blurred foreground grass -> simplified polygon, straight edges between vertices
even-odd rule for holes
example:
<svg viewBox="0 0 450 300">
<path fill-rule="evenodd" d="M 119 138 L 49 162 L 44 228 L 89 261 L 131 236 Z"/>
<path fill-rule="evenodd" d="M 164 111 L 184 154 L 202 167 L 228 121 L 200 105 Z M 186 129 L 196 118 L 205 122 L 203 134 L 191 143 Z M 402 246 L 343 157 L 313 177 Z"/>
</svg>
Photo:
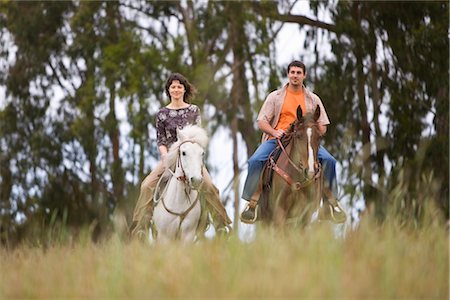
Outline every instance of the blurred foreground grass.
<svg viewBox="0 0 450 300">
<path fill-rule="evenodd" d="M 442 224 L 432 223 L 420 229 L 410 229 L 388 222 L 383 225 L 376 225 L 369 221 L 363 221 L 356 230 L 349 232 L 346 238 L 336 238 L 328 225 L 314 226 L 303 231 L 295 230 L 282 233 L 272 230 L 259 229 L 254 240 L 246 244 L 234 236 L 228 239 L 207 240 L 191 245 L 173 244 L 150 246 L 138 242 L 126 243 L 116 237 L 100 244 L 94 244 L 85 239 L 69 245 L 59 245 L 46 248 L 22 247 L 12 250 L 0 249 L 0 299 L 21 298 L 45 299 L 64 298 L 93 298 L 98 299 L 121 298 L 146 299 L 175 298 L 208 299 L 212 298 L 241 299 L 253 298 L 332 299 L 449 299 L 448 244 L 448 231 Z"/>
</svg>

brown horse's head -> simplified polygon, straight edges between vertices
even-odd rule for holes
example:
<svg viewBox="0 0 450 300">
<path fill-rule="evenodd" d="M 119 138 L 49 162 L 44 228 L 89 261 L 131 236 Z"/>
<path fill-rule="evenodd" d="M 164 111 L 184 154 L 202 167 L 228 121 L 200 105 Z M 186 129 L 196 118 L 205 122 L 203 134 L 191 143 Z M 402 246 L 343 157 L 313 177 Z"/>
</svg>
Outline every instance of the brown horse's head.
<svg viewBox="0 0 450 300">
<path fill-rule="evenodd" d="M 314 176 L 318 167 L 317 162 L 317 158 L 320 140 L 320 134 L 317 121 L 320 116 L 320 109 L 318 105 L 313 113 L 306 113 L 304 116 L 300 106 L 297 107 L 297 119 L 293 122 L 287 135 L 291 135 L 290 137 L 292 145 L 290 153 L 292 161 L 304 169 L 305 175 L 309 178 Z"/>
</svg>

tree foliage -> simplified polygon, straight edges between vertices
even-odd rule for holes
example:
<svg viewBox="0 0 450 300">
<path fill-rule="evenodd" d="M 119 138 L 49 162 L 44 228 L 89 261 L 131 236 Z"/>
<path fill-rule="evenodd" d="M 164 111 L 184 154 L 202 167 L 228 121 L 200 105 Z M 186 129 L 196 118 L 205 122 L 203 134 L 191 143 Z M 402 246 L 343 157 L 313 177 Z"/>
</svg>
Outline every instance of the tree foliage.
<svg viewBox="0 0 450 300">
<path fill-rule="evenodd" d="M 360 186 L 366 203 L 375 206 L 381 217 L 389 200 L 389 191 L 399 183 L 399 172 L 406 172 L 402 179 L 409 188 L 411 197 L 404 200 L 409 207 L 414 200 L 418 183 L 422 175 L 434 173 L 435 178 L 442 184 L 437 200 L 443 211 L 448 214 L 448 62 L 449 42 L 444 36 L 448 36 L 448 25 L 442 20 L 448 20 L 448 2 L 417 2 L 405 4 L 401 2 L 339 2 L 333 12 L 336 34 L 332 40 L 334 59 L 323 63 L 323 75 L 316 82 L 317 89 L 326 101 L 326 107 L 333 113 L 337 126 L 331 126 L 327 139 L 334 147 L 339 159 L 348 165 L 346 192 L 355 192 L 355 186 Z M 339 151 L 338 144 L 347 146 Z"/>
<path fill-rule="evenodd" d="M 157 158 L 154 129 L 154 118 L 158 108 L 166 104 L 164 84 L 169 72 L 184 73 L 198 89 L 198 95 L 193 101 L 203 109 L 205 124 L 211 135 L 221 126 L 229 128 L 236 146 L 237 135 L 243 136 L 249 155 L 256 149 L 260 136 L 254 121 L 266 95 L 285 81 L 284 66 L 277 65 L 275 42 L 281 28 L 288 22 L 297 24 L 306 37 L 303 41 L 292 41 L 302 59 L 304 52 L 315 52 L 316 61 L 308 69 L 310 83 L 323 100 L 332 121 L 324 143 L 343 165 L 343 195 L 352 201 L 362 198 L 382 216 L 394 190 L 401 185 L 408 186 L 410 198 L 401 200 L 414 216 L 420 214 L 420 196 L 424 192 L 415 186 L 425 178 L 433 178 L 433 190 L 439 191 L 437 201 L 443 211 L 448 213 L 448 2 L 428 2 L 310 2 L 310 10 L 317 18 L 292 13 L 293 6 L 306 4 L 295 1 L 268 2 L 226 1 L 124 1 L 0 2 L 0 91 L 5 90 L 5 98 L 0 100 L 0 238 L 2 243 L 13 243 L 22 239 L 37 226 L 47 227 L 59 221 L 76 230 L 83 226 L 91 226 L 95 237 L 108 231 L 112 213 L 117 207 L 129 213 L 133 206 L 140 181 L 150 170 L 150 158 Z M 319 39 L 330 39 L 332 56 L 320 56 Z M 332 21 L 320 20 L 319 12 L 329 12 Z M 235 176 L 240 173 L 235 156 Z"/>
</svg>

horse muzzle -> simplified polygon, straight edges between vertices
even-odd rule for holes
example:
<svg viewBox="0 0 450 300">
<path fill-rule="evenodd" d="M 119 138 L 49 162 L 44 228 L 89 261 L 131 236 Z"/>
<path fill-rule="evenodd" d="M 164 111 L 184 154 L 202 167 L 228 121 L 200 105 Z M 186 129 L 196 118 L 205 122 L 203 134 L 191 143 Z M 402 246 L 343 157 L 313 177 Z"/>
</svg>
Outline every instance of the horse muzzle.
<svg viewBox="0 0 450 300">
<path fill-rule="evenodd" d="M 192 189 L 196 190 L 199 189 L 199 188 L 203 182 L 203 178 L 199 177 L 201 178 L 192 177 L 190 178 L 189 179 L 189 185 Z"/>
</svg>

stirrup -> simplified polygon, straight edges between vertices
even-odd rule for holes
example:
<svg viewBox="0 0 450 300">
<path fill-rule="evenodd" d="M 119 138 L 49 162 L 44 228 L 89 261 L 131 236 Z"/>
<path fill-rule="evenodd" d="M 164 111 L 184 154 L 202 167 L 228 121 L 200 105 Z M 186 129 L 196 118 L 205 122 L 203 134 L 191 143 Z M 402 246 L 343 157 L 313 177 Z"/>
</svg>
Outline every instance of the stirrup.
<svg viewBox="0 0 450 300">
<path fill-rule="evenodd" d="M 340 202 L 336 202 L 336 205 L 332 205 L 330 202 L 330 212 L 332 221 L 336 223 L 345 223 L 347 219 L 347 216 L 345 212 L 339 203 Z"/>
<path fill-rule="evenodd" d="M 248 224 L 254 224 L 258 218 L 258 206 L 256 203 L 255 207 L 251 208 L 249 203 L 244 211 L 240 214 L 240 218 L 241 222 Z M 251 219 L 247 219 L 242 216 L 248 211 L 252 209 L 253 209 L 254 211 L 254 217 Z"/>
<path fill-rule="evenodd" d="M 318 216 L 318 220 L 321 221 L 330 221 L 337 224 L 345 223 L 347 219 L 347 216 L 345 212 L 339 204 L 335 206 L 330 203 L 326 203 L 321 207 L 319 209 Z"/>
<path fill-rule="evenodd" d="M 147 240 L 148 240 L 148 235 L 147 235 L 145 230 L 144 229 L 141 229 L 137 230 L 134 234 L 134 235 L 139 241 L 144 242 Z"/>
<path fill-rule="evenodd" d="M 224 225 L 226 226 L 222 226 L 217 229 L 216 228 L 216 233 L 222 235 L 226 236 L 230 234 L 231 233 L 231 229 L 229 225 Z"/>
</svg>

